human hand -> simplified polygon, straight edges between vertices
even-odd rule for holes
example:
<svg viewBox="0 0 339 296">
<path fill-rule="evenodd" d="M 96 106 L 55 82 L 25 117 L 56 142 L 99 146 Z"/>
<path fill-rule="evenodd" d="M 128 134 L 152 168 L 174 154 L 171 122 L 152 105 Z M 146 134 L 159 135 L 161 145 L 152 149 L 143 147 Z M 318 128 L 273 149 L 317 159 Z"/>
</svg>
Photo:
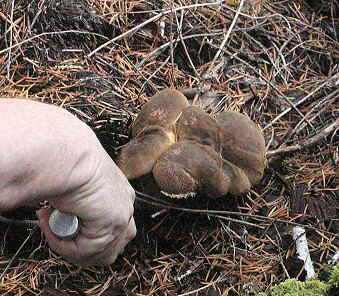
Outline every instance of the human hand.
<svg viewBox="0 0 339 296">
<path fill-rule="evenodd" d="M 64 240 L 60 239 L 52 233 L 48 225 L 50 212 L 46 209 L 38 210 L 39 224 L 51 248 L 66 259 L 79 265 L 105 264 L 109 264 L 113 263 L 129 241 L 135 236 L 136 230 L 133 215 L 133 208 L 134 192 L 124 176 L 109 157 L 103 160 L 103 168 L 97 170 L 98 176 L 94 176 L 84 189 L 48 200 L 52 206 L 60 211 L 78 216 L 80 220 L 80 230 L 77 236 L 71 240 Z"/>
<path fill-rule="evenodd" d="M 2 180 L 0 180 L 0 211 L 7 210 L 46 199 L 50 201 L 51 206 L 62 212 L 76 215 L 80 220 L 80 230 L 77 236 L 71 240 L 61 240 L 52 233 L 48 225 L 49 213 L 48 209 L 43 209 L 38 212 L 39 224 L 51 248 L 63 257 L 72 262 L 80 265 L 105 264 L 111 264 L 129 241 L 135 236 L 136 230 L 133 216 L 133 205 L 135 193 L 126 178 L 105 151 L 91 130 L 84 124 L 69 113 L 53 106 L 29 101 L 12 99 L 8 100 L 2 99 L 0 103 L 1 122 L 0 127 L 0 159 Z M 11 114 L 16 113 L 15 119 Z"/>
</svg>

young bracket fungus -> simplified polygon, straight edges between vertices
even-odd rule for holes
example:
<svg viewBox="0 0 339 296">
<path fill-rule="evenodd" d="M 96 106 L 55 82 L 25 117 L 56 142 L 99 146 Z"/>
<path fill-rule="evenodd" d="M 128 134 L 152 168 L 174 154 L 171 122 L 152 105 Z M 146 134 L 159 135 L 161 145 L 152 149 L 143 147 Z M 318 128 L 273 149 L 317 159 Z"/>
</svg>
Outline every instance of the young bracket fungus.
<svg viewBox="0 0 339 296">
<path fill-rule="evenodd" d="M 117 163 L 128 179 L 134 179 L 152 172 L 155 181 L 162 193 L 168 196 L 178 198 L 193 196 L 199 192 L 209 197 L 221 197 L 229 192 L 238 195 L 249 190 L 250 186 L 260 181 L 266 162 L 264 137 L 259 128 L 245 115 L 235 112 L 222 112 L 215 119 L 197 106 L 190 106 L 187 100 L 180 92 L 170 89 L 166 89 L 154 96 L 144 106 L 138 115 L 132 126 L 132 140 L 122 148 Z"/>
</svg>

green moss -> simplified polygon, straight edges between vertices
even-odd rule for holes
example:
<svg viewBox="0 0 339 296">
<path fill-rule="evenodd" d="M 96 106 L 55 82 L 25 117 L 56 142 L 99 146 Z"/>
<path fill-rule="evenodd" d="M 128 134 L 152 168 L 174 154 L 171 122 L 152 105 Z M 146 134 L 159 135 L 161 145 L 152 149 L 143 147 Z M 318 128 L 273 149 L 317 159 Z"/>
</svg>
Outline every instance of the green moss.
<svg viewBox="0 0 339 296">
<path fill-rule="evenodd" d="M 335 266 L 332 270 L 330 275 L 328 281 L 323 282 L 318 280 L 310 280 L 305 282 L 301 282 L 295 279 L 289 279 L 283 282 L 278 285 L 274 286 L 266 293 L 260 293 L 256 296 L 326 296 L 328 291 L 330 290 L 339 288 L 339 266 Z"/>
<path fill-rule="evenodd" d="M 331 273 L 329 278 L 328 283 L 329 284 L 331 288 L 339 288 L 339 265 L 338 265 L 334 267 Z"/>
<path fill-rule="evenodd" d="M 317 280 L 308 281 L 304 282 L 301 282 L 295 279 L 289 279 L 278 285 L 271 288 L 268 294 L 264 293 L 259 293 L 258 296 L 267 296 L 265 295 L 274 296 L 319 296 L 326 295 L 327 288 L 326 284 Z"/>
</svg>

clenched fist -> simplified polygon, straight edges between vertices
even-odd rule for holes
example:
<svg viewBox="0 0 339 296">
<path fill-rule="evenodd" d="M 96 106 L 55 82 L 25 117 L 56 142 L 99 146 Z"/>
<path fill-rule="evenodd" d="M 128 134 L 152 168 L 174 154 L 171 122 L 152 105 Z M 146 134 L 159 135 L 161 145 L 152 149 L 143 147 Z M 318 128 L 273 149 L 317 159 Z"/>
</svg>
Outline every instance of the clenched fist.
<svg viewBox="0 0 339 296">
<path fill-rule="evenodd" d="M 129 241 L 135 236 L 136 231 L 133 215 L 133 205 L 135 194 L 133 189 L 125 177 L 103 148 L 90 128 L 71 114 L 62 109 L 51 105 L 20 99 L 0 99 L 0 212 L 10 210 L 20 206 L 33 204 L 43 200 L 48 200 L 52 206 L 62 212 L 78 216 L 80 220 L 80 230 L 77 236 L 71 240 L 61 240 L 52 233 L 48 225 L 49 211 L 43 209 L 38 212 L 39 225 L 52 249 L 71 262 L 81 265 L 111 264 Z"/>
</svg>

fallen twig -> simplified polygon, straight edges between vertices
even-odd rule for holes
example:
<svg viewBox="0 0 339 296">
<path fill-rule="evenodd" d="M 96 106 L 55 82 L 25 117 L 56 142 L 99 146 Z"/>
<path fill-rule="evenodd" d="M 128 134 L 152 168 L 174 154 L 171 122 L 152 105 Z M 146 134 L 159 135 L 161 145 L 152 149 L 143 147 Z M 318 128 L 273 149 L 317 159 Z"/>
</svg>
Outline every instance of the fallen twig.
<svg viewBox="0 0 339 296">
<path fill-rule="evenodd" d="M 0 222 L 11 225 L 20 225 L 33 226 L 38 224 L 38 220 L 19 220 L 7 218 L 0 215 Z"/>
<path fill-rule="evenodd" d="M 133 33 L 139 30 L 148 24 L 156 21 L 162 17 L 168 14 L 187 9 L 200 7 L 216 5 L 222 4 L 223 0 L 219 1 L 206 3 L 196 4 L 194 4 L 166 10 L 162 12 L 142 23 L 134 27 L 127 31 L 112 39 L 101 45 L 87 55 L 90 57 L 102 49 L 111 44 L 123 38 L 128 36 Z"/>
<path fill-rule="evenodd" d="M 212 70 L 214 66 L 214 65 L 219 58 L 220 54 L 223 53 L 223 50 L 235 25 L 238 19 L 240 13 L 242 9 L 244 2 L 244 0 L 241 0 L 239 6 L 231 24 L 225 36 L 225 37 L 220 46 L 219 49 L 215 55 L 208 69 L 204 75 L 202 76 L 206 78 L 207 78 Z"/>
<path fill-rule="evenodd" d="M 337 119 L 313 137 L 309 138 L 298 144 L 290 146 L 282 147 L 278 149 L 269 151 L 267 152 L 267 156 L 270 157 L 280 154 L 298 151 L 302 149 L 308 148 L 314 145 L 334 131 L 336 131 L 339 127 L 339 119 Z"/>
<path fill-rule="evenodd" d="M 296 247 L 298 255 L 299 258 L 304 261 L 304 267 L 306 271 L 307 274 L 306 279 L 308 280 L 314 278 L 316 274 L 315 273 L 308 246 L 306 236 L 305 229 L 302 227 L 298 226 L 294 226 L 293 229 L 293 237 L 296 243 Z"/>
</svg>

